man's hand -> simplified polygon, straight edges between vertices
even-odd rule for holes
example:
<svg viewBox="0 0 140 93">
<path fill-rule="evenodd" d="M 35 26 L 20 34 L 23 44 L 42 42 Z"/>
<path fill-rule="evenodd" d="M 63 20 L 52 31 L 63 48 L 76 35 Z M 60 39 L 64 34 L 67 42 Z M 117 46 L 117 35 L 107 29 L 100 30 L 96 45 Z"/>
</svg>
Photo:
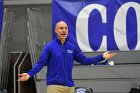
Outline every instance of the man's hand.
<svg viewBox="0 0 140 93">
<path fill-rule="evenodd" d="M 21 73 L 23 74 L 18 74 L 19 77 L 20 75 L 20 78 L 16 81 L 26 81 L 31 77 L 26 73 Z"/>
<path fill-rule="evenodd" d="M 110 53 L 109 51 L 104 53 L 103 52 L 103 57 L 106 59 L 110 59 L 116 55 L 116 53 Z"/>
</svg>

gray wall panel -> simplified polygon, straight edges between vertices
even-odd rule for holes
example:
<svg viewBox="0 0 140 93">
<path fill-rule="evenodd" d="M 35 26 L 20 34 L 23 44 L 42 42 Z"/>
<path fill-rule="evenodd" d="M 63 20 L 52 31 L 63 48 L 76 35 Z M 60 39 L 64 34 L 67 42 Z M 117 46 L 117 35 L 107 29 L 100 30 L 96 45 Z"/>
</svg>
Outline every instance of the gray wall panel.
<svg viewBox="0 0 140 93">
<path fill-rule="evenodd" d="M 114 64 L 123 63 L 140 63 L 140 59 L 139 54 L 140 56 L 140 51 L 112 51 L 117 53 L 117 54 L 114 58 L 110 59 L 112 60 L 116 63 Z M 96 52 L 92 53 L 85 53 L 85 55 L 90 56 L 94 55 L 94 56 L 104 53 L 102 52 Z"/>
<path fill-rule="evenodd" d="M 52 2 L 52 0 L 4 0 L 4 5 L 32 5 L 45 4 L 51 4 Z"/>
<path fill-rule="evenodd" d="M 117 65 L 119 66 L 74 66 L 73 75 L 74 77 L 72 78 L 77 79 L 89 79 L 96 78 L 94 79 L 99 78 L 121 78 L 119 79 L 123 78 L 121 79 L 126 78 L 140 78 L 140 70 L 139 72 L 140 68 L 140 65 L 121 65 L 123 66 Z"/>
<path fill-rule="evenodd" d="M 20 6 L 16 6 L 12 7 L 15 10 L 16 14 L 16 18 L 14 24 L 13 22 L 14 26 L 12 36 L 12 50 L 10 51 L 17 51 L 15 52 L 21 51 L 28 52 L 29 50 L 29 48 L 27 40 L 28 33 L 27 24 L 27 13 L 26 11 L 29 6 L 25 6 L 21 7 L 22 6 L 18 7 Z M 40 6 L 31 6 L 29 7 L 37 8 L 41 9 L 42 21 L 43 21 L 42 30 L 43 35 L 42 40 L 46 43 L 50 41 L 51 41 L 52 37 L 52 30 L 51 26 L 52 24 L 51 20 L 52 22 L 51 14 L 52 16 L 50 9 L 51 11 L 51 5 L 44 5 Z M 12 6 L 8 6 L 8 8 L 12 8 L 10 7 Z"/>
</svg>

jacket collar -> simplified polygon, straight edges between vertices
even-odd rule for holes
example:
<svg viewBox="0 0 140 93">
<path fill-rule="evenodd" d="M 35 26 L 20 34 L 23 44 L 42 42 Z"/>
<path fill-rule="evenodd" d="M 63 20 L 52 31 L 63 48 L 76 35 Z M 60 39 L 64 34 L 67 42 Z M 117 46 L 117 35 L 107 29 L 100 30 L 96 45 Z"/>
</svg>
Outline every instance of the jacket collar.
<svg viewBox="0 0 140 93">
<path fill-rule="evenodd" d="M 61 45 L 62 45 L 61 41 L 57 38 L 56 37 L 56 41 Z M 66 39 L 63 45 L 66 44 L 67 40 L 68 39 Z"/>
</svg>

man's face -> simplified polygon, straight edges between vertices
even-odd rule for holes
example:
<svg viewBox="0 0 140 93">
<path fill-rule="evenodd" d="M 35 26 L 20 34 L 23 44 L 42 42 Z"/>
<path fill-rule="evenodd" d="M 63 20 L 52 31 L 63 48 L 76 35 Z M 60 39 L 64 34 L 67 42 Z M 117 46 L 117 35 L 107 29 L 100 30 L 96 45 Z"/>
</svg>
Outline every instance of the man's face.
<svg viewBox="0 0 140 93">
<path fill-rule="evenodd" d="M 55 31 L 57 35 L 60 40 L 65 39 L 67 38 L 68 34 L 68 27 L 66 23 L 62 21 L 58 23 L 57 24 L 55 30 Z"/>
</svg>

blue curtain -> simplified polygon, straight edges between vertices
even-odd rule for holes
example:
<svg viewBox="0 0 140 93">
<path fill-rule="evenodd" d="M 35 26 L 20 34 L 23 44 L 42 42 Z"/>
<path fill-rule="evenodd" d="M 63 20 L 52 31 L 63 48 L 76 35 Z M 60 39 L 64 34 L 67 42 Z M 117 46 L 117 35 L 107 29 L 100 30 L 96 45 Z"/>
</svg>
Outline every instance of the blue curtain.
<svg viewBox="0 0 140 93">
<path fill-rule="evenodd" d="M 1 36 L 2 29 L 3 17 L 3 11 L 4 9 L 3 4 L 3 0 L 0 0 L 0 38 Z"/>
</svg>

